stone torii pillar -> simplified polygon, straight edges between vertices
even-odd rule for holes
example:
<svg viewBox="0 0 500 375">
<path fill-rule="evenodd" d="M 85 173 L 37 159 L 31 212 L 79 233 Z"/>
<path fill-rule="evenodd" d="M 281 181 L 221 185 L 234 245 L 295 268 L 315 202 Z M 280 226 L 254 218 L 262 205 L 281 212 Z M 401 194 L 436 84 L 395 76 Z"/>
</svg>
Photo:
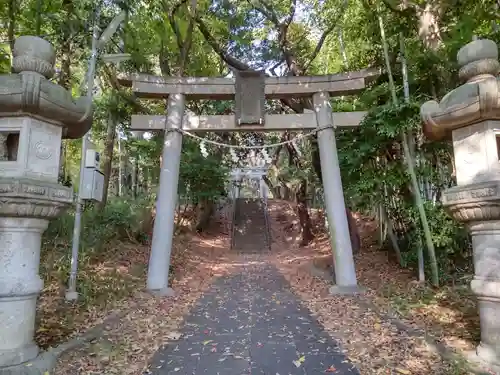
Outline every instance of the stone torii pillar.
<svg viewBox="0 0 500 375">
<path fill-rule="evenodd" d="M 174 129 L 182 127 L 185 105 L 185 96 L 181 94 L 174 94 L 169 97 L 167 109 L 168 116 L 167 121 L 167 131 L 165 135 L 162 156 L 163 163 L 160 173 L 160 182 L 157 194 L 156 214 L 153 231 L 152 245 L 150 254 L 147 284 L 148 289 L 155 294 L 162 296 L 173 296 L 174 292 L 169 286 L 168 280 L 169 272 L 164 270 L 169 270 L 170 265 L 171 253 L 175 222 L 174 218 L 177 202 L 177 197 L 181 151 L 182 147 L 182 134 Z"/>
<path fill-rule="evenodd" d="M 481 341 L 477 349 L 477 358 L 500 369 L 500 179 L 500 85 L 497 77 L 500 71 L 500 65 L 498 61 L 498 49 L 495 43 L 489 40 L 477 40 L 468 44 L 458 51 L 457 59 L 460 67 L 459 77 L 464 83 L 443 97 L 440 103 L 433 101 L 426 102 L 421 108 L 425 134 L 432 139 L 451 138 L 453 142 L 457 186 L 446 190 L 443 195 L 443 203 L 454 218 L 466 224 L 472 235 L 474 276 L 470 286 L 478 299 L 481 330 Z"/>
<path fill-rule="evenodd" d="M 326 210 L 327 214 L 331 245 L 334 255 L 334 264 L 336 284 L 330 288 L 330 294 L 350 294 L 360 291 L 357 282 L 353 254 L 346 211 L 337 150 L 334 128 L 329 126 L 335 126 L 328 94 L 327 92 L 320 92 L 313 95 L 313 103 L 317 118 L 317 124 L 319 128 L 327 127 L 318 132 L 318 142 Z M 339 211 L 345 214 L 338 214 Z"/>
<path fill-rule="evenodd" d="M 55 52 L 50 43 L 38 37 L 22 36 L 15 41 L 13 53 L 13 74 L 0 74 L 0 173 L 0 373 L 14 374 L 27 373 L 24 363 L 34 360 L 40 351 L 34 341 L 36 305 L 37 298 L 43 287 L 43 283 L 38 273 L 40 259 L 41 237 L 51 219 L 56 217 L 73 202 L 73 190 L 58 183 L 61 138 L 78 138 L 83 136 L 91 126 L 92 118 L 83 119 L 88 103 L 85 98 L 74 100 L 70 92 L 49 80 L 54 73 Z"/>
</svg>

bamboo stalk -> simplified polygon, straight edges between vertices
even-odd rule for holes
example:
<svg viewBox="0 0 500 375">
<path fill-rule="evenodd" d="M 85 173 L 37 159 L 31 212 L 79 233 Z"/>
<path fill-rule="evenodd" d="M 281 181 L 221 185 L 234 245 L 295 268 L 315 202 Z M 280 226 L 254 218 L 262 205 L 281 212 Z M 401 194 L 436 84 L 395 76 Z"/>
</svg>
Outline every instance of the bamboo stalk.
<svg viewBox="0 0 500 375">
<path fill-rule="evenodd" d="M 409 104 L 410 98 L 409 84 L 407 64 L 405 54 L 405 50 L 404 39 L 402 33 L 399 34 L 400 42 L 400 48 L 402 68 L 403 82 L 403 87 L 405 102 Z M 423 245 L 419 235 L 419 240 L 417 245 L 418 267 L 418 280 L 421 282 L 425 282 L 424 258 L 423 251 Z M 411 152 L 409 145 L 408 147 L 410 159 L 408 159 L 408 164 L 412 164 L 411 160 L 411 156 L 415 154 Z M 420 190 L 417 183 L 417 190 L 414 191 L 415 196 L 420 196 Z M 425 210 L 423 215 L 425 216 Z M 431 244 L 433 246 L 431 238 Z M 411 134 L 411 131 L 408 132 Z M 410 167 L 413 168 L 413 165 Z M 424 220 L 421 221 L 424 222 Z"/>
<path fill-rule="evenodd" d="M 402 135 L 402 140 L 405 157 L 411 178 L 411 182 L 413 186 L 415 202 L 419 211 L 419 213 L 423 228 L 429 255 L 432 277 L 432 283 L 435 287 L 439 285 L 439 278 L 437 262 L 435 251 L 422 199 L 419 190 L 418 183 L 414 167 L 413 159 L 410 152 L 408 144 L 407 134 L 403 130 Z M 398 106 L 398 100 L 389 59 L 388 46 L 385 34 L 384 26 L 382 17 L 379 14 L 379 23 L 387 72 L 389 77 L 389 82 L 393 103 L 394 105 Z"/>
</svg>

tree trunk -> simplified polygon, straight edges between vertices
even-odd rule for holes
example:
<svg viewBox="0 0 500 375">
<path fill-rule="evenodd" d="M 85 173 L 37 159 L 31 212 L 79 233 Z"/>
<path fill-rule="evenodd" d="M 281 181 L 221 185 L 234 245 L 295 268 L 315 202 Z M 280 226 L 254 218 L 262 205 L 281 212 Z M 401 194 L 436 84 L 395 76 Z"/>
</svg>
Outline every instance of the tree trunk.
<svg viewBox="0 0 500 375">
<path fill-rule="evenodd" d="M 134 199 L 135 197 L 136 199 L 138 195 L 139 175 L 139 159 L 137 155 L 134 162 L 133 175 L 133 191 L 132 191 Z"/>
<path fill-rule="evenodd" d="M 67 144 L 66 140 L 62 140 L 60 148 L 60 160 L 59 175 L 59 179 L 60 183 L 65 184 L 69 183 L 68 182 L 66 177 L 67 175 L 66 164 Z"/>
<path fill-rule="evenodd" d="M 426 3 L 425 6 L 417 11 L 418 19 L 419 20 L 418 24 L 419 28 L 418 33 L 420 38 L 426 47 L 427 48 L 433 51 L 437 51 L 442 45 L 442 40 L 441 31 L 439 25 L 439 20 L 441 11 L 438 4 Z"/>
<path fill-rule="evenodd" d="M 198 232 L 202 232 L 207 229 L 210 223 L 210 220 L 214 212 L 214 202 L 210 199 L 208 199 L 201 202 L 200 209 L 196 226 L 196 231 Z"/>
<path fill-rule="evenodd" d="M 348 222 L 349 231 L 352 248 L 353 254 L 356 254 L 360 249 L 361 245 L 361 241 L 358 229 L 356 224 L 357 224 L 351 210 L 346 205 L 345 209 Z"/>
<path fill-rule="evenodd" d="M 307 179 L 302 179 L 296 194 L 297 214 L 299 218 L 299 222 L 301 227 L 301 237 L 300 246 L 305 246 L 309 244 L 314 238 L 312 231 L 312 225 L 310 217 L 308 210 L 307 201 Z"/>
<path fill-rule="evenodd" d="M 102 201 L 98 204 L 99 210 L 103 210 L 106 205 L 108 197 L 108 193 L 112 168 L 112 164 L 114 147 L 116 128 L 116 122 L 114 116 L 110 114 L 108 118 L 106 139 L 105 139 L 103 159 L 103 172 L 104 176 L 103 197 Z"/>
</svg>

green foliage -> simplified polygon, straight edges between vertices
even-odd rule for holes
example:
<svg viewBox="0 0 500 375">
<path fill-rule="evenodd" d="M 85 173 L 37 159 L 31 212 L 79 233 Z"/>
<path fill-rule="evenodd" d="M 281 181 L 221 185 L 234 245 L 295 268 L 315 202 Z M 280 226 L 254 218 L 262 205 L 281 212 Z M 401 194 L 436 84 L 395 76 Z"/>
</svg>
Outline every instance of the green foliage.
<svg viewBox="0 0 500 375">
<path fill-rule="evenodd" d="M 11 63 L 10 59 L 10 55 L 8 52 L 8 48 L 7 44 L 4 44 L 0 43 L 0 74 L 2 74 L 10 72 L 10 67 Z"/>
<path fill-rule="evenodd" d="M 425 207 L 437 256 L 442 278 L 446 281 L 455 280 L 463 275 L 464 271 L 468 273 L 472 273 L 472 263 L 471 265 L 472 249 L 469 234 L 462 224 L 451 218 L 441 205 L 437 205 L 427 200 Z M 417 263 L 417 259 L 415 249 L 423 237 L 423 231 L 420 225 L 413 225 L 406 233 L 402 234 L 403 246 L 402 245 L 403 259 L 409 267 L 414 267 Z M 417 210 L 413 207 L 409 207 L 404 211 L 407 213 L 409 222 L 419 223 L 419 218 Z"/>
<path fill-rule="evenodd" d="M 466 230 L 448 215 L 440 204 L 434 201 L 451 182 L 451 162 L 448 151 L 449 145 L 442 142 L 432 142 L 424 138 L 420 133 L 420 105 L 417 101 L 397 106 L 387 104 L 373 108 L 368 114 L 361 125 L 354 133 L 346 131 L 339 131 L 339 156 L 345 189 L 345 194 L 356 207 L 370 213 L 381 204 L 386 209 L 399 240 L 405 265 L 412 268 L 417 268 L 417 250 L 423 243 L 423 232 L 418 213 L 413 200 L 410 177 L 408 173 L 401 142 L 402 131 L 412 134 L 417 141 L 414 145 L 414 156 L 417 161 L 416 169 L 417 177 L 421 185 L 420 194 L 426 199 L 425 207 L 441 271 L 446 275 L 451 276 L 456 261 L 463 265 L 470 254 L 471 248 Z M 427 188 L 430 184 L 435 188 L 431 193 Z M 377 95 L 384 94 L 382 89 Z M 441 157 L 440 163 L 434 162 Z"/>
<path fill-rule="evenodd" d="M 368 209 L 379 203 L 384 203 L 384 186 L 389 185 L 393 191 L 407 190 L 409 185 L 409 176 L 406 172 L 406 167 L 402 162 L 402 147 L 400 141 L 401 131 L 418 130 L 419 122 L 419 105 L 413 102 L 396 107 L 389 105 L 377 107 L 370 111 L 359 128 L 355 130 L 340 130 L 338 136 L 339 158 L 345 186 L 345 193 L 359 208 Z M 381 192 L 374 196 L 373 192 Z"/>
<path fill-rule="evenodd" d="M 229 168 L 223 163 L 220 153 L 210 152 L 206 158 L 201 154 L 198 143 L 186 137 L 183 142 L 183 151 L 181 161 L 179 185 L 179 194 L 193 204 L 197 204 L 201 201 L 206 200 L 214 200 L 221 196 L 225 189 Z"/>
<path fill-rule="evenodd" d="M 144 233 L 145 224 L 151 218 L 151 208 L 153 203 L 149 197 L 132 200 L 116 198 L 109 201 L 105 210 L 100 211 L 91 206 L 86 208 L 82 216 L 82 234 L 80 240 L 82 254 L 84 258 L 91 254 L 98 254 L 105 250 L 107 245 L 114 240 L 143 239 L 150 233 Z M 73 234 L 74 218 L 74 212 L 70 211 L 51 222 L 47 230 L 44 234 L 44 245 L 42 251 L 42 255 L 55 249 L 63 249 L 64 257 L 61 261 L 61 267 L 65 268 L 69 264 L 71 243 Z"/>
</svg>

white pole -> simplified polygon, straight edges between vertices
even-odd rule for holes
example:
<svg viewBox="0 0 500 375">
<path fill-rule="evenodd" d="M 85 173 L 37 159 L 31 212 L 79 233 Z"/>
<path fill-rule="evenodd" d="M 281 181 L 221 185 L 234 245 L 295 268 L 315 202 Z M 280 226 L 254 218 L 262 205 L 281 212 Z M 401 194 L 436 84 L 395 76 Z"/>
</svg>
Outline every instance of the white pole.
<svg viewBox="0 0 500 375">
<path fill-rule="evenodd" d="M 81 221 L 83 201 L 80 194 L 83 189 L 83 171 L 85 167 L 85 159 L 86 155 L 89 132 L 83 136 L 81 150 L 81 156 L 79 182 L 79 187 L 76 202 L 75 216 L 72 243 L 71 268 L 67 291 L 66 292 L 65 297 L 67 301 L 74 301 L 78 299 L 78 294 L 76 288 L 76 282 L 78 266 L 78 255 L 80 242 L 81 228 Z M 92 49 L 91 55 L 88 68 L 87 83 L 87 100 L 91 102 L 87 104 L 91 107 L 94 74 L 97 55 L 98 31 L 99 10 L 98 10 L 95 18 L 95 22 L 93 30 Z M 82 119 L 86 118 L 85 114 Z"/>
</svg>

